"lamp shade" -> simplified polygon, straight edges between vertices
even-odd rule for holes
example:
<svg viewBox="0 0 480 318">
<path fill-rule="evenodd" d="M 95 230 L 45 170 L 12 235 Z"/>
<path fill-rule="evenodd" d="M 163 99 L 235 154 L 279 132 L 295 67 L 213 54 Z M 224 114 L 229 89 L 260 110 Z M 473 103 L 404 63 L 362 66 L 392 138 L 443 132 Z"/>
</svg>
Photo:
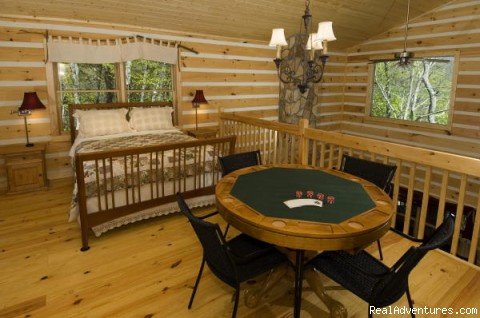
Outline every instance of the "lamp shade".
<svg viewBox="0 0 480 318">
<path fill-rule="evenodd" d="M 285 37 L 284 30 L 283 28 L 276 28 L 272 30 L 272 36 L 270 41 L 269 46 L 273 47 L 280 46 L 284 46 L 288 45 L 288 44 Z"/>
<path fill-rule="evenodd" d="M 204 95 L 203 90 L 196 90 L 196 92 L 193 100 L 192 101 L 193 106 L 194 108 L 198 108 L 201 104 L 208 104 L 207 100 L 206 100 Z"/>
<path fill-rule="evenodd" d="M 320 22 L 318 26 L 318 30 L 316 38 L 313 42 L 322 41 L 335 41 L 336 39 L 335 35 L 334 34 L 332 24 L 334 24 L 330 21 L 326 21 L 324 22 Z"/>
<path fill-rule="evenodd" d="M 19 111 L 29 111 L 37 109 L 45 109 L 45 107 L 38 97 L 36 92 L 25 92 L 22 104 L 19 109 Z"/>
<path fill-rule="evenodd" d="M 308 38 L 306 49 L 309 50 L 313 49 L 312 48 L 315 50 L 319 50 L 323 49 L 322 41 L 315 41 L 316 35 L 315 33 L 311 33 L 309 36 L 309 40 Z"/>
</svg>

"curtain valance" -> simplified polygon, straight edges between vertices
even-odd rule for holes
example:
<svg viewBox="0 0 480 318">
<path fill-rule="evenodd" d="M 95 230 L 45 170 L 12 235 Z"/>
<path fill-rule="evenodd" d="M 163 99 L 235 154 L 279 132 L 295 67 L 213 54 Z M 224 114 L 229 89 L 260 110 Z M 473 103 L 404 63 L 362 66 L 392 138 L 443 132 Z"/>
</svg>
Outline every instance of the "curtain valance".
<svg viewBox="0 0 480 318">
<path fill-rule="evenodd" d="M 172 64 L 176 64 L 178 55 L 176 42 L 167 42 L 150 38 L 138 37 L 121 38 L 117 39 L 95 40 L 82 38 L 62 37 L 55 37 L 49 36 L 47 45 L 48 51 L 48 62 L 78 63 L 87 63 L 94 64 L 124 62 L 139 59 L 145 59 Z"/>
</svg>

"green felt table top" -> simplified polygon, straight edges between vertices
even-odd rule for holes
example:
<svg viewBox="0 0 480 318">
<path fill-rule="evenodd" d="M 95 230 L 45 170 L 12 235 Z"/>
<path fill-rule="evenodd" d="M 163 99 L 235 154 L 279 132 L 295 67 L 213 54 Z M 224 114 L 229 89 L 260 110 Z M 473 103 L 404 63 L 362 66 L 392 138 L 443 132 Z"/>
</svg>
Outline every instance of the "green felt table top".
<svg viewBox="0 0 480 318">
<path fill-rule="evenodd" d="M 250 207 L 266 216 L 273 217 L 327 223 L 339 223 L 375 207 L 374 203 L 361 184 L 317 170 L 289 168 L 270 168 L 265 170 L 253 172 L 239 176 L 231 191 L 231 195 L 250 206 Z M 315 196 L 319 193 L 324 193 L 323 207 L 307 206 L 289 209 L 283 202 L 292 199 L 296 199 L 296 191 L 302 191 L 304 199 L 307 191 L 313 191 Z M 335 200 L 334 204 L 328 204 L 326 198 L 330 195 L 334 196 Z"/>
</svg>

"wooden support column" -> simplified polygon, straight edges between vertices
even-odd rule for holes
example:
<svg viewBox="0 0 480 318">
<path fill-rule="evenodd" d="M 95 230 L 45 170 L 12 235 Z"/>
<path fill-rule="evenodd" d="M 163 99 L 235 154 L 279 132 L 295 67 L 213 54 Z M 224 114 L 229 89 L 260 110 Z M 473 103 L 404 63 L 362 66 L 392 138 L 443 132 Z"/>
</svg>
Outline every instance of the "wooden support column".
<svg viewBox="0 0 480 318">
<path fill-rule="evenodd" d="M 299 133 L 300 131 L 299 140 L 298 150 L 299 154 L 299 163 L 303 165 L 307 165 L 308 159 L 308 154 L 307 150 L 308 141 L 305 136 L 305 129 L 309 127 L 309 123 L 307 119 L 301 119 L 299 122 Z"/>
</svg>

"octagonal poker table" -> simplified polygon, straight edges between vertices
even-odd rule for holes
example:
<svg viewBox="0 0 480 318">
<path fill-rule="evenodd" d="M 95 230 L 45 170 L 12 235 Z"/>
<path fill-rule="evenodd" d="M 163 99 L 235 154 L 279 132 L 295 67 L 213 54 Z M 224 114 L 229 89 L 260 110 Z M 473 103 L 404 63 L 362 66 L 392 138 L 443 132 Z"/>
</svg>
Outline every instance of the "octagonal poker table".
<svg viewBox="0 0 480 318">
<path fill-rule="evenodd" d="M 233 172 L 223 177 L 216 186 L 215 192 L 218 211 L 225 220 L 240 231 L 257 239 L 279 246 L 295 250 L 295 286 L 294 317 L 299 317 L 300 313 L 304 260 L 304 250 L 320 251 L 325 250 L 353 250 L 362 248 L 377 240 L 389 230 L 395 206 L 389 196 L 373 184 L 361 178 L 339 171 L 299 165 L 261 165 L 244 168 Z M 322 203 L 322 206 L 305 206 L 290 208 L 283 202 L 300 197 L 306 199 L 308 194 Z M 335 198 L 333 203 L 327 201 L 328 196 Z"/>
<path fill-rule="evenodd" d="M 240 169 L 222 178 L 216 186 L 216 198 L 219 212 L 226 221 L 242 232 L 261 240 L 287 248 L 309 250 L 332 250 L 353 249 L 364 246 L 376 240 L 388 231 L 395 206 L 389 196 L 373 184 L 355 176 L 339 171 L 296 165 L 262 165 Z M 324 195 L 323 206 L 308 206 L 290 208 L 283 202 L 296 198 L 297 191 L 302 192 L 302 198 L 306 198 L 307 191 L 312 191 L 315 199 L 320 192 Z M 334 197 L 334 204 L 329 204 L 326 199 L 329 195 Z"/>
</svg>

